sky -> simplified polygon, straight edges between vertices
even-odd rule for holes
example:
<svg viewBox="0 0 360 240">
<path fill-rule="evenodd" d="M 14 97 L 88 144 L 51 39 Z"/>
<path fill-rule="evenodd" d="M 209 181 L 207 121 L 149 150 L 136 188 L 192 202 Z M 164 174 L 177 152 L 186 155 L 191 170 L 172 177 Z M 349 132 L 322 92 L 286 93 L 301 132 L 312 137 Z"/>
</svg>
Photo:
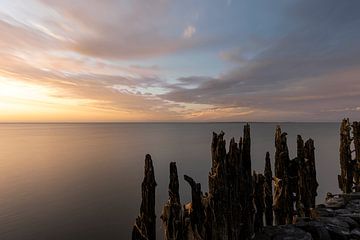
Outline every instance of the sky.
<svg viewBox="0 0 360 240">
<path fill-rule="evenodd" d="M 338 121 L 345 117 L 360 121 L 360 1 L 356 0 L 273 0 L 101 0 L 0 0 L 0 122 L 57 122 L 155 121 Z"/>
</svg>

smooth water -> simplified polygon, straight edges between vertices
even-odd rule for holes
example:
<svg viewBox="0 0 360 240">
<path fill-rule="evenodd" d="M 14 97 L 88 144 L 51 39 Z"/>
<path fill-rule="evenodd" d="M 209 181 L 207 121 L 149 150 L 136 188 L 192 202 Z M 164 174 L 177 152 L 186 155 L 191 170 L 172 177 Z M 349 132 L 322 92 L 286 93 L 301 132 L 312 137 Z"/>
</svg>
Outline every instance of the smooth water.
<svg viewBox="0 0 360 240">
<path fill-rule="evenodd" d="M 224 130 L 227 141 L 234 136 L 237 140 L 242 134 L 243 123 L 118 123 L 101 124 L 0 124 L 0 240 L 7 240 L 91 240 L 130 239 L 133 223 L 139 212 L 141 197 L 141 182 L 143 177 L 145 153 L 151 153 L 154 163 L 157 184 L 157 217 L 160 217 L 162 205 L 167 201 L 168 170 L 170 161 L 176 161 L 180 180 L 180 190 L 182 204 L 190 199 L 189 188 L 182 178 L 183 174 L 189 175 L 202 184 L 203 192 L 207 191 L 207 177 L 211 166 L 210 153 L 210 145 L 213 131 Z M 288 133 L 288 141 L 291 157 L 296 156 L 296 135 L 301 134 L 305 140 L 310 137 L 315 140 L 317 173 L 320 186 L 318 190 L 318 202 L 322 201 L 326 192 L 338 192 L 337 177 L 339 170 L 338 154 L 339 140 L 339 123 L 281 123 L 282 129 Z M 274 147 L 274 133 L 277 123 L 251 123 L 252 165 L 254 170 L 263 171 L 265 152 L 270 151 L 273 163 Z M 158 226 L 159 240 L 162 231 L 160 221 Z"/>
</svg>

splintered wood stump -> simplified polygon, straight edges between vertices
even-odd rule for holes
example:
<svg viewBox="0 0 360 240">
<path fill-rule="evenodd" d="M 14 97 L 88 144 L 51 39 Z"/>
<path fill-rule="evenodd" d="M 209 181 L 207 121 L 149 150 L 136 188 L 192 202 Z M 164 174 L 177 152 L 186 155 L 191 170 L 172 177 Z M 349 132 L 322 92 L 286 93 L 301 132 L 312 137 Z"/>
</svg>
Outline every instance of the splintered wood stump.
<svg viewBox="0 0 360 240">
<path fill-rule="evenodd" d="M 255 211 L 253 203 L 253 190 L 252 181 L 251 158 L 251 145 L 250 128 L 250 124 L 245 124 L 243 134 L 242 148 L 242 152 L 240 163 L 240 168 L 241 172 L 240 179 L 241 190 L 240 201 L 242 208 L 242 222 L 243 226 L 242 230 L 242 234 L 246 238 L 236 238 L 239 239 L 249 239 L 253 236 L 254 230 L 254 213 Z"/>
<path fill-rule="evenodd" d="M 290 180 L 288 174 L 290 161 L 288 149 L 287 144 L 287 139 L 286 137 L 287 133 L 281 133 L 281 127 L 277 126 L 275 134 L 275 149 L 276 147 L 275 156 L 275 182 L 274 186 L 275 188 L 274 205 L 273 207 L 275 215 L 275 221 L 276 225 L 282 225 L 292 223 L 293 211 L 293 201 L 290 183 Z"/>
<path fill-rule="evenodd" d="M 307 172 L 307 176 L 306 174 L 305 179 L 308 181 L 307 186 L 308 195 L 310 200 L 310 205 L 309 207 L 313 209 L 314 208 L 315 208 L 317 192 L 317 189 L 319 185 L 317 181 L 316 175 L 315 156 L 315 151 L 314 142 L 311 138 L 305 142 L 304 151 L 305 149 L 305 165 Z M 308 210 L 310 213 L 310 209 Z"/>
<path fill-rule="evenodd" d="M 298 163 L 298 188 L 296 200 L 296 208 L 298 216 L 303 217 L 311 217 L 311 209 L 315 207 L 315 202 L 317 194 L 318 183 L 316 178 L 315 155 L 315 151 L 314 142 L 311 138 L 304 143 L 300 135 L 298 135 L 297 142 L 297 157 L 296 159 Z"/>
<path fill-rule="evenodd" d="M 154 170 L 152 161 L 151 157 L 148 153 L 145 158 L 144 178 L 141 186 L 142 192 L 142 198 L 140 210 L 140 214 L 137 218 L 133 228 L 132 235 L 132 240 L 156 240 L 156 225 L 155 202 L 155 191 L 156 183 L 154 174 Z"/>
<path fill-rule="evenodd" d="M 353 122 L 352 126 L 353 130 L 353 139 L 355 155 L 354 171 L 354 175 L 355 191 L 360 192 L 360 123 L 358 122 Z"/>
<path fill-rule="evenodd" d="M 350 126 L 349 119 L 343 119 L 340 129 L 340 159 L 341 175 L 338 176 L 338 180 L 340 189 L 345 193 L 349 193 L 352 192 L 353 180 L 353 165 L 350 146 L 351 144 L 351 139 L 350 132 L 351 128 Z"/>
<path fill-rule="evenodd" d="M 273 196 L 272 177 L 273 179 L 271 167 L 270 156 L 269 152 L 266 153 L 265 164 L 265 168 L 264 172 L 265 180 L 265 187 L 264 185 L 265 191 L 265 217 L 266 225 L 268 226 L 272 226 L 273 224 Z"/>
<path fill-rule="evenodd" d="M 208 239 L 251 239 L 254 231 L 254 221 L 253 190 L 252 183 L 250 150 L 251 146 L 250 131 L 250 127 L 248 124 L 244 126 L 244 133 L 238 144 L 231 138 L 228 154 L 226 153 L 225 142 L 223 138 L 224 134 L 223 131 L 219 134 L 214 133 L 211 147 L 212 157 L 212 167 L 209 176 L 209 195 L 208 200 L 211 210 L 206 212 L 213 216 L 208 218 L 208 224 L 211 229 L 211 237 Z"/>
<path fill-rule="evenodd" d="M 205 216 L 204 206 L 202 202 L 203 196 L 201 189 L 201 184 L 194 181 L 190 176 L 184 175 L 184 180 L 190 184 L 192 196 L 192 201 L 190 206 L 186 206 L 185 213 L 185 219 L 187 218 L 191 221 L 184 221 L 187 222 L 186 231 L 185 235 L 189 237 L 185 239 L 206 239 Z"/>
<path fill-rule="evenodd" d="M 297 215 L 300 217 L 310 216 L 308 211 L 310 208 L 311 203 L 309 194 L 308 193 L 308 182 L 307 178 L 309 174 L 308 170 L 305 165 L 305 155 L 304 142 L 301 136 L 299 134 L 297 137 L 297 151 L 298 173 L 298 188 L 296 201 L 296 205 Z"/>
<path fill-rule="evenodd" d="M 169 197 L 168 201 L 165 205 L 162 213 L 161 218 L 163 222 L 165 235 L 164 238 L 167 240 L 182 240 L 184 236 L 183 235 L 183 220 L 182 207 L 180 202 L 179 189 L 179 183 L 177 169 L 175 162 L 170 162 L 170 180 L 168 192 L 169 192 Z"/>
<path fill-rule="evenodd" d="M 254 221 L 254 232 L 259 232 L 263 230 L 264 224 L 263 220 L 264 216 L 265 204 L 265 190 L 264 186 L 265 182 L 265 176 L 261 174 L 257 174 L 254 170 L 253 176 L 254 196 L 254 202 L 256 207 L 256 211 Z"/>
</svg>

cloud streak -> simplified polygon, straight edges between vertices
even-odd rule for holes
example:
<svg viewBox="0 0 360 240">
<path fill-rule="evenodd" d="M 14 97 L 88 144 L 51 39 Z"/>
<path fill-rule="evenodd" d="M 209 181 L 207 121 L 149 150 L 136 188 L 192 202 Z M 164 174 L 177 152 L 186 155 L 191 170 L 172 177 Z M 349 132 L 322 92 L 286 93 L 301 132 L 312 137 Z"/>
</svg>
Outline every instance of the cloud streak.
<svg viewBox="0 0 360 240">
<path fill-rule="evenodd" d="M 295 18 L 290 19 L 296 28 L 271 44 L 264 46 L 264 50 L 249 60 L 244 60 L 239 50 L 225 54 L 226 58 L 239 63 L 236 68 L 217 77 L 209 77 L 205 81 L 203 76 L 201 83 L 195 88 L 176 85 L 172 91 L 163 95 L 163 98 L 178 102 L 209 104 L 220 107 L 225 107 L 230 104 L 239 107 L 248 107 L 257 112 L 262 112 L 270 120 L 278 119 L 285 120 L 305 120 L 309 119 L 338 120 L 345 115 L 337 114 L 330 114 L 329 109 L 337 108 L 344 109 L 347 114 L 359 118 L 359 111 L 352 111 L 360 99 L 360 83 L 358 79 L 360 62 L 360 32 L 357 27 L 360 21 L 359 15 L 352 9 L 360 6 L 358 2 L 349 1 L 353 4 L 331 1 L 322 5 L 320 18 L 312 9 L 313 5 L 309 3 L 300 3 L 293 9 L 299 9 Z M 181 82 L 194 83 L 198 82 L 199 77 L 182 78 Z M 269 117 L 269 112 L 277 113 L 279 117 Z M 308 18 L 309 13 L 314 19 Z"/>
<path fill-rule="evenodd" d="M 37 9 L 35 16 L 23 13 L 17 9 L 6 11 L 0 8 L 0 29 L 3 34 L 0 40 L 0 76 L 5 89 L 10 81 L 14 81 L 13 89 L 23 82 L 24 88 L 19 87 L 19 92 L 25 89 L 45 89 L 37 99 L 27 100 L 4 94 L 0 97 L 3 102 L 1 106 L 29 105 L 42 111 L 54 109 L 69 117 L 77 111 L 82 113 L 75 119 L 89 120 L 182 121 L 212 120 L 217 121 L 292 121 L 334 121 L 346 116 L 359 119 L 360 86 L 359 82 L 360 68 L 360 17 L 358 13 L 360 2 L 353 0 L 342 2 L 336 0 L 311 2 L 307 1 L 288 3 L 283 7 L 276 7 L 277 16 L 254 15 L 255 19 L 244 19 L 245 14 L 238 14 L 236 10 L 258 9 L 262 13 L 270 12 L 251 2 L 237 3 L 232 0 L 230 9 L 225 2 L 221 4 L 187 1 L 182 5 L 166 0 L 157 0 L 146 3 L 142 1 L 107 1 L 31 0 L 31 9 Z M 215 74 L 207 74 L 213 69 L 222 69 Z M 250 27 L 239 23 L 247 21 Z M 39 114 L 39 120 L 46 116 Z"/>
</svg>

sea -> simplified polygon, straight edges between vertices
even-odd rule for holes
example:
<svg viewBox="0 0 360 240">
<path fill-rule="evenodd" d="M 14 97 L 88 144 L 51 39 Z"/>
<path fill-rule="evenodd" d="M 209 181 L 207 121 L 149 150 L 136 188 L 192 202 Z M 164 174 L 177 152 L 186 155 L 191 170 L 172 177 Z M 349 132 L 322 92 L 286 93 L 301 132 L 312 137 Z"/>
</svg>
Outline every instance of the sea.
<svg viewBox="0 0 360 240">
<path fill-rule="evenodd" d="M 157 184 L 156 191 L 156 203 L 158 239 L 162 239 L 162 225 L 160 219 L 162 207 L 168 198 L 169 162 L 176 162 L 180 181 L 180 193 L 182 205 L 189 202 L 191 197 L 190 188 L 183 179 L 184 174 L 191 176 L 195 181 L 200 182 L 204 193 L 208 190 L 207 180 L 211 164 L 210 148 L 213 132 L 224 131 L 227 144 L 233 136 L 238 140 L 242 135 L 244 123 L 33 123 L 0 123 L 0 240 L 100 240 L 131 239 L 132 226 L 139 213 L 141 200 L 141 184 L 144 173 L 144 160 L 146 154 L 151 154 L 154 165 Z M 322 203 L 327 192 L 338 193 L 337 175 L 340 171 L 339 156 L 339 123 L 258 123 L 250 123 L 251 131 L 252 170 L 263 172 L 266 151 L 270 152 L 272 164 L 274 159 L 274 135 L 276 126 L 280 125 L 283 131 L 288 132 L 288 144 L 291 158 L 296 157 L 296 138 L 299 133 L 304 139 L 313 138 L 315 143 L 317 177 L 319 184 L 317 202 Z"/>
</svg>

